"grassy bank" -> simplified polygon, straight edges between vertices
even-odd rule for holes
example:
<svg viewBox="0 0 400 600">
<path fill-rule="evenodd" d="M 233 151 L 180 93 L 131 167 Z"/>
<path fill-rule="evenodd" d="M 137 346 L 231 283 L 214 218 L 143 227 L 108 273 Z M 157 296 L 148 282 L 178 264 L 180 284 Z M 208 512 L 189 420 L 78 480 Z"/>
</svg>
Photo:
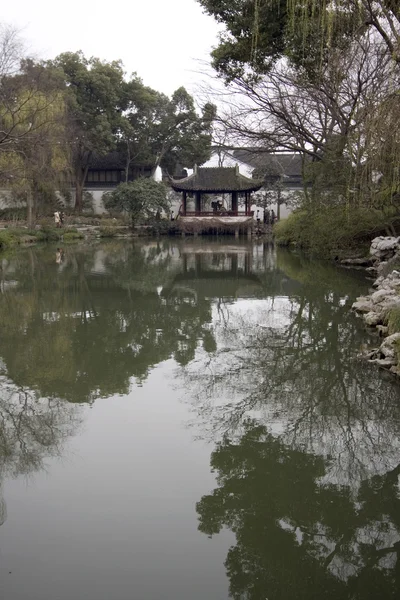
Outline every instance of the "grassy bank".
<svg viewBox="0 0 400 600">
<path fill-rule="evenodd" d="M 46 226 L 36 230 L 29 230 L 25 228 L 21 228 L 15 227 L 4 229 L 0 231 L 0 248 L 2 250 L 20 245 L 30 244 L 38 242 L 52 242 L 63 241 L 63 243 L 70 242 L 78 239 L 82 239 L 85 236 L 75 228 L 61 229 Z"/>
<path fill-rule="evenodd" d="M 296 246 L 311 254 L 324 258 L 345 257 L 357 253 L 367 253 L 371 239 L 379 235 L 391 235 L 396 234 L 395 226 L 399 226 L 400 220 L 398 215 L 372 209 L 349 208 L 345 206 L 337 206 L 335 207 L 324 207 L 319 210 L 310 211 L 303 209 L 295 211 L 286 219 L 281 221 L 274 226 L 274 234 L 277 244 L 285 246 Z"/>
</svg>

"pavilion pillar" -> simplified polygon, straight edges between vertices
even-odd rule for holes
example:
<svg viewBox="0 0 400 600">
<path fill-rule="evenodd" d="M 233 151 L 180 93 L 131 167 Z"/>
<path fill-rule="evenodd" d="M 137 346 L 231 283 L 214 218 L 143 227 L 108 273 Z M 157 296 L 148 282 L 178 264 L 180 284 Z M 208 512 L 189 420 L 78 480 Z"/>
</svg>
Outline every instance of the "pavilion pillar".
<svg viewBox="0 0 400 600">
<path fill-rule="evenodd" d="M 196 254 L 195 257 L 195 271 L 196 275 L 200 275 L 200 274 L 202 270 L 202 258 L 200 254 Z"/>
<path fill-rule="evenodd" d="M 238 195 L 237 191 L 233 191 L 232 194 L 232 210 L 233 212 L 237 212 L 238 210 Z"/>
<path fill-rule="evenodd" d="M 187 193 L 185 190 L 183 193 L 182 208 L 183 212 L 183 216 L 186 216 L 187 204 Z"/>
<path fill-rule="evenodd" d="M 195 211 L 199 213 L 201 212 L 201 193 L 200 191 L 196 191 L 195 194 Z"/>
<path fill-rule="evenodd" d="M 245 192 L 245 212 L 246 216 L 248 215 L 250 208 L 250 192 Z"/>
<path fill-rule="evenodd" d="M 237 275 L 238 271 L 238 259 L 237 255 L 233 255 L 231 261 L 231 270 L 232 274 Z"/>
<path fill-rule="evenodd" d="M 245 256 L 245 266 L 244 268 L 245 274 L 249 274 L 251 272 L 250 257 L 250 253 L 246 253 Z"/>
</svg>

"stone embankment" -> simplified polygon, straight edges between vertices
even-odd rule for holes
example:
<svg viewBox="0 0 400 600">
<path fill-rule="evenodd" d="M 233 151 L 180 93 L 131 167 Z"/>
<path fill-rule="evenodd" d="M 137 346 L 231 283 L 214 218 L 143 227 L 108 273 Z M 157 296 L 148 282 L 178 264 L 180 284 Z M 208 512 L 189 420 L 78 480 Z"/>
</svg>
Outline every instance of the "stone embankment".
<svg viewBox="0 0 400 600">
<path fill-rule="evenodd" d="M 353 309 L 362 315 L 367 326 L 376 330 L 383 339 L 378 347 L 362 355 L 370 362 L 390 371 L 400 377 L 400 237 L 378 237 L 371 242 L 370 257 L 364 261 L 370 265 L 367 270 L 378 277 L 371 286 L 375 289 L 367 296 L 359 297 L 353 305 Z"/>
</svg>

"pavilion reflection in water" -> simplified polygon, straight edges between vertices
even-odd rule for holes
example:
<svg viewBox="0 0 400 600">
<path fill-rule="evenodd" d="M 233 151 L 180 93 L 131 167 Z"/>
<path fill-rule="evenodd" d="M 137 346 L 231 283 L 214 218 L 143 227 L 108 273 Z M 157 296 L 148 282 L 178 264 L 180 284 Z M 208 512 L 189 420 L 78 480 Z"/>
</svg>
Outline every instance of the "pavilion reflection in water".
<svg viewBox="0 0 400 600">
<path fill-rule="evenodd" d="M 226 244 L 219 246 L 217 250 L 214 244 L 205 246 L 182 248 L 182 272 L 176 275 L 173 279 L 163 290 L 163 295 L 167 297 L 173 296 L 190 299 L 196 301 L 202 298 L 216 297 L 221 298 L 240 298 L 265 297 L 264 285 L 260 277 L 254 270 L 253 250 L 252 246 L 245 247 Z"/>
</svg>

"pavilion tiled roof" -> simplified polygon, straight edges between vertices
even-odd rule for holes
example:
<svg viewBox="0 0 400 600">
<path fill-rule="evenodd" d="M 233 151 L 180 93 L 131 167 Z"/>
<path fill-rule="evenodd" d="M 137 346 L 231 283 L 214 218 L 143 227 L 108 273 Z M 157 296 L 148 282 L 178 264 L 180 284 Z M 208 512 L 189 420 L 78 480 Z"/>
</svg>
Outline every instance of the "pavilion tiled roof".
<svg viewBox="0 0 400 600">
<path fill-rule="evenodd" d="M 246 177 L 240 174 L 238 167 L 195 167 L 193 174 L 183 179 L 179 180 L 170 178 L 170 184 L 175 191 L 183 191 L 194 192 L 196 191 L 214 193 L 221 192 L 227 193 L 237 191 L 237 192 L 254 191 L 259 189 L 264 185 L 262 181 Z"/>
</svg>

